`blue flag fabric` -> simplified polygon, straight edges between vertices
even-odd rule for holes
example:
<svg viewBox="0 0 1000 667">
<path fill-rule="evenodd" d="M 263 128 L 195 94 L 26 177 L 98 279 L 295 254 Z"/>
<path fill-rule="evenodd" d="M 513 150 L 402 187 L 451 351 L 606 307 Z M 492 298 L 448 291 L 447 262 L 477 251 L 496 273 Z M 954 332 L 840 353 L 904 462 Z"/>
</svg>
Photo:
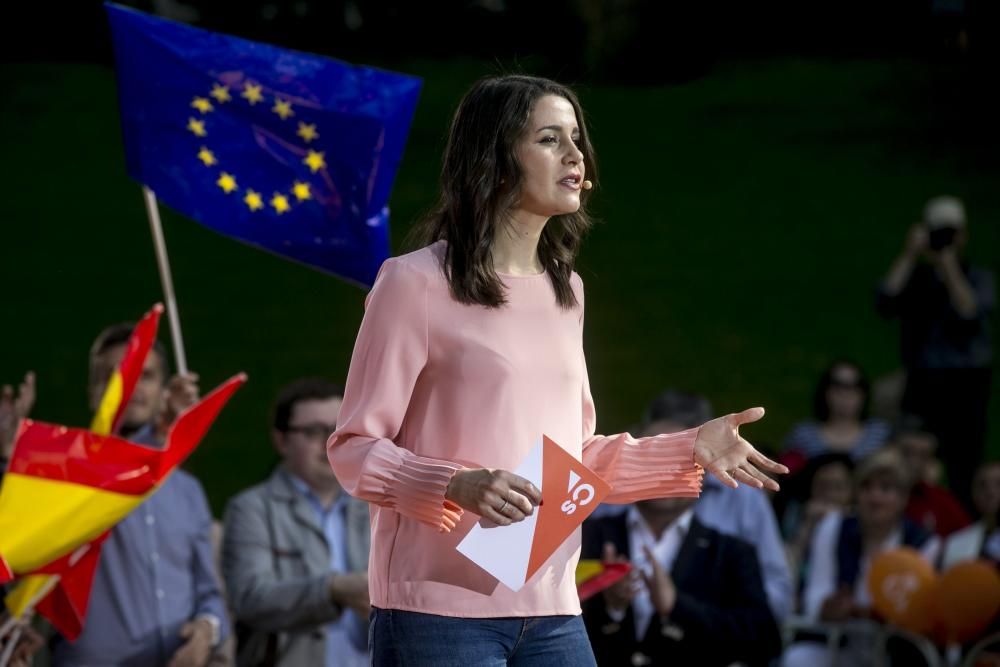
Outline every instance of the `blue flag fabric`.
<svg viewBox="0 0 1000 667">
<path fill-rule="evenodd" d="M 422 84 L 418 78 L 360 66 L 187 26 L 109 3 L 107 7 L 113 38 L 128 175 L 152 189 L 164 203 L 216 231 L 369 287 L 389 252 L 387 203 Z"/>
</svg>

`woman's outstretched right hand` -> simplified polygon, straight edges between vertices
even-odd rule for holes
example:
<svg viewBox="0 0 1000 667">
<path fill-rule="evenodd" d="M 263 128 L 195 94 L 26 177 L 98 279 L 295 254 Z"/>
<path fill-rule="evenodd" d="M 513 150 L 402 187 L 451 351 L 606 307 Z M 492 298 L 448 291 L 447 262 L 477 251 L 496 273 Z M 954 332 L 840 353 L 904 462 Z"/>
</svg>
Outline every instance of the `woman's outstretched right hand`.
<svg viewBox="0 0 1000 667">
<path fill-rule="evenodd" d="M 445 495 L 447 499 L 465 509 L 502 526 L 521 521 L 532 514 L 535 506 L 542 503 L 541 492 L 529 481 L 506 470 L 480 468 L 461 470 L 455 473 L 450 482 Z"/>
</svg>

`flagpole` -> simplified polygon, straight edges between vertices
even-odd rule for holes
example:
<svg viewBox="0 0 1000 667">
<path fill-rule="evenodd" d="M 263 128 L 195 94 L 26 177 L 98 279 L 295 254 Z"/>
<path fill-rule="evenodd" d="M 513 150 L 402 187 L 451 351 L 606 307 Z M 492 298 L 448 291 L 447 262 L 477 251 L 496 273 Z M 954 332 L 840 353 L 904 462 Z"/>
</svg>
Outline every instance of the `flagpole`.
<svg viewBox="0 0 1000 667">
<path fill-rule="evenodd" d="M 187 374 L 188 369 L 173 284 L 169 261 L 155 194 L 149 187 L 143 186 L 144 199 L 153 239 L 171 333 L 178 373 L 182 375 Z"/>
<path fill-rule="evenodd" d="M 15 626 L 14 631 L 7 640 L 7 644 L 0 658 L 0 667 L 7 667 L 25 626 L 30 620 L 34 613 L 35 606 L 44 598 L 53 591 L 59 580 L 59 575 L 48 575 L 46 582 L 32 597 L 23 610 L 21 615 L 11 615 L 0 629 L 0 639 Z"/>
<path fill-rule="evenodd" d="M 0 640 L 6 637 L 13 627 L 19 623 L 20 617 L 4 613 L 5 618 L 3 623 L 0 627 Z M 0 666 L 4 663 L 0 662 Z"/>
<path fill-rule="evenodd" d="M 16 629 L 7 640 L 7 643 L 1 656 L 0 654 L 0 667 L 6 667 L 10 661 L 16 648 L 18 642 L 23 631 L 23 626 L 18 625 Z"/>
</svg>

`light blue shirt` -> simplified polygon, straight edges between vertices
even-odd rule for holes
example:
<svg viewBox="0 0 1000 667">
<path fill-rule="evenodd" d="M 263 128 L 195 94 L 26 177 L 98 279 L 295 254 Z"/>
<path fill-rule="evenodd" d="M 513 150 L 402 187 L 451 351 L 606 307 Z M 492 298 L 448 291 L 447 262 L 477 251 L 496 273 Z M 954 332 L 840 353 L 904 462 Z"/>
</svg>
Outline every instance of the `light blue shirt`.
<svg viewBox="0 0 1000 667">
<path fill-rule="evenodd" d="M 211 547 L 211 516 L 201 484 L 193 476 L 176 469 L 157 491 L 116 525 L 103 545 L 95 576 L 83 631 L 75 642 L 59 641 L 53 652 L 52 664 L 58 667 L 84 665 L 88 666 L 153 667 L 166 664 L 183 642 L 178 633 L 184 624 L 202 615 L 210 615 L 219 620 L 220 641 L 229 634 L 229 625 Z M 143 442 L 142 432 L 132 441 Z"/>
<path fill-rule="evenodd" d="M 289 473 L 289 477 L 296 489 L 314 511 L 329 548 L 331 572 L 347 572 L 347 556 L 346 513 L 348 498 L 347 492 L 342 492 L 336 501 L 328 508 L 324 508 L 323 504 L 304 481 Z M 367 631 L 357 614 L 346 608 L 338 619 L 327 624 L 326 628 L 327 638 L 325 667 L 342 667 L 350 665 L 367 665 L 369 661 L 367 649 Z"/>
<path fill-rule="evenodd" d="M 794 590 L 785 550 L 776 518 L 767 495 L 762 491 L 744 484 L 735 489 L 726 486 L 711 474 L 706 474 L 701 495 L 694 508 L 695 516 L 704 524 L 722 533 L 742 539 L 755 547 L 761 565 L 763 582 L 771 610 L 779 624 L 790 614 L 794 604 Z"/>
<path fill-rule="evenodd" d="M 627 513 L 626 520 L 628 527 L 629 550 L 633 567 L 639 570 L 646 576 L 652 576 L 653 570 L 652 565 L 645 556 L 644 547 L 648 548 L 656 562 L 668 573 L 672 571 L 674 564 L 690 528 L 693 512 L 690 508 L 668 526 L 658 538 L 652 531 L 636 507 L 632 504 Z M 636 641 L 641 643 L 656 612 L 648 587 L 642 586 L 632 599 L 632 606 Z"/>
</svg>

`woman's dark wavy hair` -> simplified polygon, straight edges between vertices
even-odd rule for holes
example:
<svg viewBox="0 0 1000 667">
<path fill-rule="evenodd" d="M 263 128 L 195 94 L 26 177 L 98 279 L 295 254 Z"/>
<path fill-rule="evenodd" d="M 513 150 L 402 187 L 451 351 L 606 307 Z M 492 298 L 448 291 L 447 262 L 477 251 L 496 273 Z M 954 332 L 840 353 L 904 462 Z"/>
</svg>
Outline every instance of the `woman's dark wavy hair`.
<svg viewBox="0 0 1000 667">
<path fill-rule="evenodd" d="M 516 145 L 527 130 L 530 112 L 539 98 L 548 95 L 563 97 L 574 107 L 579 128 L 579 148 L 583 155 L 588 179 L 596 183 L 595 159 L 579 101 L 569 88 L 548 79 L 519 75 L 506 75 L 485 78 L 477 82 L 461 101 L 452 121 L 441 173 L 441 197 L 435 208 L 415 229 L 416 240 L 423 246 L 443 239 L 447 245 L 444 267 L 453 297 L 461 303 L 498 307 L 506 303 L 504 286 L 493 265 L 491 251 L 496 231 L 509 221 L 507 217 L 518 201 L 523 174 L 516 156 Z M 538 245 L 539 258 L 553 286 L 558 304 L 565 309 L 577 306 L 577 300 L 569 283 L 582 237 L 592 223 L 584 208 L 590 193 L 583 189 L 580 208 L 576 213 L 554 216 L 547 222 Z"/>
<path fill-rule="evenodd" d="M 858 386 L 863 394 L 862 408 L 859 418 L 862 422 L 867 420 L 870 414 L 870 383 L 864 371 L 859 364 L 847 359 L 839 359 L 830 364 L 821 377 L 815 389 L 813 400 L 813 408 L 814 418 L 820 422 L 827 422 L 831 416 L 826 394 L 833 382 L 833 374 L 836 369 L 844 366 L 852 368 L 857 372 L 859 380 Z"/>
</svg>

